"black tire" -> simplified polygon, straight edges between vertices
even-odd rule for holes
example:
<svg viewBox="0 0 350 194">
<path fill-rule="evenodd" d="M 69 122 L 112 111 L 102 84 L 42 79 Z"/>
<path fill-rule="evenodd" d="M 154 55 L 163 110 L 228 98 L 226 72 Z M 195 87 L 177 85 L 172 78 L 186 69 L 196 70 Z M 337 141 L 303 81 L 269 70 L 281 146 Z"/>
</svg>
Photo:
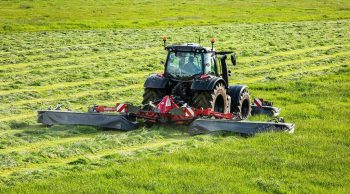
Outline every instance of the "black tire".
<svg viewBox="0 0 350 194">
<path fill-rule="evenodd" d="M 213 111 L 225 113 L 229 113 L 230 111 L 230 98 L 227 94 L 225 86 L 221 83 L 220 83 L 215 86 L 214 90 L 208 91 L 199 91 L 195 92 L 193 98 L 192 102 L 192 106 L 196 108 L 211 108 Z"/>
<path fill-rule="evenodd" d="M 239 104 L 232 104 L 231 109 L 232 112 L 235 113 L 239 113 L 240 117 L 242 120 L 246 119 L 250 116 L 251 110 L 251 105 L 249 92 L 245 89 L 240 93 L 240 97 L 238 103 Z"/>
<path fill-rule="evenodd" d="M 153 102 L 155 101 L 163 98 L 165 94 L 164 95 L 164 90 L 160 89 L 149 88 L 145 88 L 143 96 L 143 99 L 142 104 L 145 105 L 149 104 L 150 101 Z"/>
</svg>

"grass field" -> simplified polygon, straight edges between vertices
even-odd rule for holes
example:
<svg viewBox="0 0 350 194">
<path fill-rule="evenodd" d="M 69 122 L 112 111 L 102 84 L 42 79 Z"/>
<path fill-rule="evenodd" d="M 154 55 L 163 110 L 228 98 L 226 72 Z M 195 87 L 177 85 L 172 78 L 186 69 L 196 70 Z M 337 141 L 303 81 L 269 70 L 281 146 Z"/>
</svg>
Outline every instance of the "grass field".
<svg viewBox="0 0 350 194">
<path fill-rule="evenodd" d="M 250 1 L 236 0 L 218 0 L 214 1 L 210 0 L 183 0 L 173 1 L 151 0 L 146 1 L 142 0 L 124 0 L 120 1 L 110 0 L 99 1 L 87 0 L 77 0 L 73 1 L 61 0 L 44 1 L 22 0 L 14 0 L 10 1 L 0 1 L 0 31 L 25 31 L 75 29 L 145 28 L 152 27 L 175 27 L 201 25 L 212 25 L 224 23 L 243 23 L 276 22 L 318 20 L 325 20 L 346 19 L 350 19 L 350 2 L 346 0 L 335 0 L 331 1 L 321 0 L 318 1 L 314 0 L 305 1 L 301 0 L 292 1 L 284 0 Z"/>
<path fill-rule="evenodd" d="M 170 8 L 170 2 L 155 8 L 152 2 L 136 2 L 133 7 L 125 1 L 118 4 L 107 1 L 100 3 L 88 2 L 81 7 L 79 1 L 73 2 L 65 9 L 66 2 L 20 1 L 16 2 L 0 1 L 0 24 L 4 26 L 0 38 L 0 193 L 99 193 L 103 192 L 130 193 L 159 192 L 166 193 L 350 193 L 350 33 L 349 6 L 347 1 L 317 2 L 266 2 L 259 8 L 256 2 L 230 1 L 216 1 L 210 8 L 206 1 L 195 1 L 184 9 L 180 0 Z M 55 126 L 48 128 L 36 124 L 36 111 L 61 103 L 73 109 L 86 111 L 88 104 L 99 104 L 112 105 L 116 102 L 127 101 L 138 104 L 142 101 L 143 81 L 150 73 L 163 71 L 159 61 L 164 60 L 165 53 L 160 38 L 166 34 L 171 42 L 195 42 L 200 35 L 208 47 L 210 37 L 218 37 L 216 46 L 219 50 L 228 49 L 236 51 L 238 66 L 229 68 L 233 71 L 229 82 L 249 85 L 251 95 L 274 101 L 275 105 L 282 108 L 282 115 L 287 121 L 296 123 L 295 134 L 271 133 L 261 134 L 248 138 L 229 133 L 219 133 L 196 136 L 189 136 L 184 126 L 155 126 L 149 129 L 143 128 L 129 132 L 102 130 L 85 126 Z M 109 16 L 116 10 L 116 6 L 131 14 Z M 185 17 L 167 21 L 162 20 L 167 17 Z M 155 9 L 159 10 L 159 17 L 151 14 Z M 191 12 L 198 9 L 199 20 Z M 181 15 L 173 14 L 181 8 Z M 118 25 L 112 25 L 117 17 Z M 253 120 L 264 119 L 256 116 Z M 247 17 L 236 17 L 242 14 Z M 234 6 L 240 7 L 239 12 Z"/>
</svg>

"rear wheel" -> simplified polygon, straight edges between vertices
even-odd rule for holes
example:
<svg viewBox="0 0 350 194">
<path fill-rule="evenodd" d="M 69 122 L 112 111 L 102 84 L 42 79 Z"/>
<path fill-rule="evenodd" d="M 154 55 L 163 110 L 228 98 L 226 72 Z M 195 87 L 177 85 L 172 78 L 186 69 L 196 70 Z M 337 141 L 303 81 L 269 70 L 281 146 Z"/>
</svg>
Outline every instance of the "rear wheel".
<svg viewBox="0 0 350 194">
<path fill-rule="evenodd" d="M 218 83 L 214 89 L 215 90 L 207 91 L 196 91 L 193 97 L 193 107 L 198 108 L 210 108 L 214 111 L 224 113 L 229 113 L 230 111 L 230 98 L 227 94 L 225 86 L 221 83 Z"/>
<path fill-rule="evenodd" d="M 165 94 L 164 95 L 164 90 L 162 89 L 149 88 L 145 88 L 143 96 L 143 99 L 142 104 L 145 105 L 149 104 L 149 102 L 153 102 L 155 101 L 163 98 Z"/>
</svg>

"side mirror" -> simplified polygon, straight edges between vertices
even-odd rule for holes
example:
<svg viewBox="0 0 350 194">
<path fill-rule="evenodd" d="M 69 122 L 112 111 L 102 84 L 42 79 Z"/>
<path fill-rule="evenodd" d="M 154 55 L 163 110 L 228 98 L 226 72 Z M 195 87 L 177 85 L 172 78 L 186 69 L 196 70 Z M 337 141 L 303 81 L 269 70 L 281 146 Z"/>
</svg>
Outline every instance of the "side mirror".
<svg viewBox="0 0 350 194">
<path fill-rule="evenodd" d="M 231 57 L 231 61 L 233 66 L 236 66 L 236 58 L 235 54 L 232 54 Z"/>
</svg>

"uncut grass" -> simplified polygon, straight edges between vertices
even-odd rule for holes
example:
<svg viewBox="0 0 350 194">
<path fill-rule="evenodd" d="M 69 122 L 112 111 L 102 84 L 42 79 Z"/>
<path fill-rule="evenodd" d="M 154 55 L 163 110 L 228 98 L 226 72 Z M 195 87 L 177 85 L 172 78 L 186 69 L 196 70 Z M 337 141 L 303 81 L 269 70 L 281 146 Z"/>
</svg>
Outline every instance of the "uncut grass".
<svg viewBox="0 0 350 194">
<path fill-rule="evenodd" d="M 83 156 L 89 154 L 106 154 L 108 149 L 108 153 L 112 153 L 124 147 L 128 147 L 161 140 L 166 143 L 172 139 L 185 138 L 180 132 L 174 131 L 162 131 L 162 129 L 149 131 L 143 130 L 139 130 L 131 132 L 113 132 L 107 131 L 96 135 L 97 129 L 92 127 L 69 127 L 69 129 L 65 126 L 58 126 L 50 129 L 35 130 L 27 130 L 17 133 L 12 134 L 12 141 L 17 140 L 27 141 L 29 143 L 20 146 L 13 144 L 6 150 L 0 150 L 0 155 L 2 162 L 0 169 L 2 175 L 7 175 L 13 172 L 32 170 L 36 168 L 44 169 L 51 164 L 59 164 L 63 165 L 69 161 L 71 161 L 79 156 Z M 2 146 L 6 145 L 2 141 Z M 161 139 L 168 138 L 165 140 Z"/>
<path fill-rule="evenodd" d="M 97 129 L 90 127 L 78 127 L 68 130 L 61 125 L 60 129 L 44 130 L 47 134 L 56 137 L 55 131 L 64 129 L 61 133 L 67 133 L 62 140 L 54 142 L 50 145 L 47 139 L 42 140 L 40 149 L 35 147 L 36 144 L 16 147 L 12 150 L 0 153 L 3 162 L 1 166 L 1 175 L 0 179 L 1 184 L 10 185 L 22 180 L 29 180 L 38 176 L 38 173 L 44 177 L 51 173 L 60 175 L 68 173 L 79 165 L 75 171 L 82 171 L 94 169 L 97 167 L 115 164 L 116 156 L 124 161 L 132 155 L 135 159 L 139 159 L 145 154 L 159 154 L 165 151 L 173 151 L 179 148 L 181 142 L 185 142 L 189 137 L 178 131 L 161 128 L 157 130 L 139 130 L 131 132 L 111 132 L 107 131 L 103 134 L 99 134 L 94 137 L 86 138 L 82 137 L 75 142 L 69 142 L 71 136 L 72 130 L 74 135 L 81 134 L 95 134 Z M 164 149 L 163 146 L 167 146 L 174 144 L 176 145 L 170 150 Z M 40 132 L 32 131 L 20 132 L 27 134 L 35 133 L 40 135 Z"/>
<path fill-rule="evenodd" d="M 223 23 L 243 23 L 278 22 L 324 20 L 349 19 L 349 2 L 344 0 L 340 0 L 329 2 L 317 1 L 313 0 L 309 1 L 288 1 L 284 0 L 278 1 L 236 1 L 220 0 L 222 1 L 197 0 L 189 2 L 182 0 L 175 2 L 166 2 L 158 0 L 148 1 L 135 0 L 131 1 L 121 1 L 117 2 L 109 0 L 101 2 L 91 1 L 60 1 L 56 0 L 51 2 L 39 1 L 4 1 L 0 3 L 0 31 L 9 32 L 18 31 L 59 30 L 70 29 L 131 28 L 169 27 L 180 26 L 211 25 Z"/>
<path fill-rule="evenodd" d="M 156 138 L 161 138 L 155 133 L 146 133 L 139 130 L 135 133 L 136 131 L 126 134 L 106 134 L 108 135 L 99 134 L 89 139 L 84 139 L 73 142 L 56 145 L 49 144 L 48 147 L 43 146 L 37 149 L 27 151 L 28 147 L 24 147 L 24 149 L 15 150 L 8 152 L 0 153 L 3 162 L 2 163 L 0 169 L 5 171 L 9 168 L 18 167 L 32 163 L 36 164 L 46 162 L 50 159 L 66 158 L 79 155 L 83 155 L 87 153 L 95 153 L 102 150 L 107 149 L 119 149 L 117 148 L 123 145 L 126 146 L 131 146 L 137 143 L 146 143 Z M 85 130 L 85 133 L 91 133 L 90 131 L 96 132 L 95 128 L 92 129 L 80 127 L 78 130 Z M 35 133 L 39 134 L 36 138 L 40 138 L 40 131 L 31 131 L 34 135 Z M 25 135 L 26 137 L 30 136 L 30 131 L 27 131 Z M 40 142 L 46 139 L 45 138 L 41 138 Z"/>
<path fill-rule="evenodd" d="M 100 152 L 83 156 L 64 159 L 52 161 L 48 164 L 34 164 L 26 167 L 19 171 L 13 172 L 10 176 L 0 177 L 1 183 L 9 186 L 17 184 L 23 181 L 30 181 L 34 178 L 44 178 L 55 177 L 69 174 L 73 174 L 77 172 L 86 172 L 95 170 L 104 167 L 109 167 L 116 164 L 122 164 L 129 161 L 141 160 L 152 155 L 159 155 L 163 153 L 171 153 L 177 150 L 181 149 L 185 146 L 193 145 L 194 147 L 193 141 L 187 141 L 175 139 L 167 139 L 167 141 L 155 141 L 150 143 L 139 145 L 123 147 L 117 150 L 107 150 Z"/>
</svg>

